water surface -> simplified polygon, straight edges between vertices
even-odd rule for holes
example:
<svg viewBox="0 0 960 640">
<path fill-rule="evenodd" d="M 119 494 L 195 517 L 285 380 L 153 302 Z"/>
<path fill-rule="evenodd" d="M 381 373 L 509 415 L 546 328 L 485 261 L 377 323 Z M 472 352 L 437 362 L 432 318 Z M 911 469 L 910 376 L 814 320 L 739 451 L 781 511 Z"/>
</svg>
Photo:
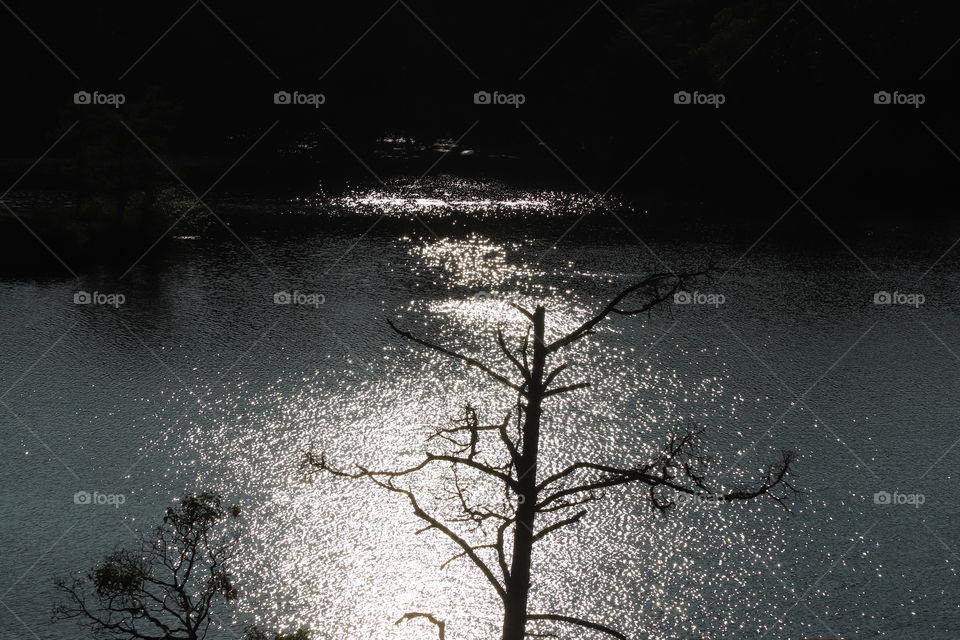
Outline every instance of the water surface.
<svg viewBox="0 0 960 640">
<path fill-rule="evenodd" d="M 20 637 L 77 638 L 72 625 L 48 625 L 53 578 L 84 569 L 155 521 L 168 501 L 188 491 L 216 490 L 243 506 L 245 535 L 238 568 L 243 594 L 236 615 L 221 615 L 217 637 L 228 638 L 249 619 L 273 626 L 310 626 L 325 638 L 433 638 L 433 629 L 419 623 L 392 625 L 406 611 L 430 611 L 447 622 L 450 638 L 495 638 L 499 605 L 481 577 L 464 559 L 438 569 L 454 551 L 442 535 L 422 533 L 405 500 L 369 485 L 325 477 L 306 483 L 297 468 L 305 449 L 322 449 L 339 462 L 396 467 L 416 459 L 433 427 L 446 425 L 467 402 L 495 421 L 514 400 L 465 368 L 403 341 L 388 329 L 386 319 L 505 367 L 493 348 L 496 327 L 518 340 L 523 320 L 507 303 L 546 305 L 553 335 L 578 325 L 614 293 L 651 270 L 697 268 L 709 260 L 738 267 L 718 281 L 700 283 L 695 293 L 724 295 L 723 305 L 672 305 L 649 316 L 613 319 L 571 356 L 570 380 L 590 379 L 594 388 L 549 403 L 544 433 L 545 473 L 578 458 L 625 464 L 643 461 L 678 425 L 707 425 L 715 472 L 729 487 L 749 478 L 783 449 L 796 450 L 799 495 L 788 514 L 772 501 L 732 505 L 688 504 L 662 518 L 650 512 L 639 489 L 614 491 L 577 526 L 546 539 L 535 558 L 534 609 L 597 619 L 638 638 L 952 638 L 960 624 L 955 538 L 958 395 L 957 262 L 946 259 L 930 273 L 931 251 L 896 252 L 865 242 L 856 246 L 873 275 L 841 246 L 818 251 L 763 242 L 737 263 L 756 236 L 729 243 L 702 237 L 658 239 L 642 228 L 643 214 L 614 201 L 609 206 L 632 222 L 629 231 L 583 195 L 452 180 L 396 181 L 381 187 L 267 199 L 236 194 L 221 198 L 218 207 L 301 224 L 299 233 L 243 233 L 244 246 L 227 235 L 176 242 L 164 256 L 144 262 L 123 279 L 94 269 L 73 280 L 0 281 L 3 369 L 0 439 L 5 455 L 0 530 L 3 634 Z M 897 289 L 926 295 L 921 307 L 873 305 L 876 291 Z M 124 292 L 121 308 L 72 304 L 75 291 Z M 127 496 L 121 507 L 74 504 L 73 493 L 84 490 Z M 273 304 L 278 290 L 323 295 L 319 306 Z M 875 504 L 874 494 L 924 494 L 923 506 Z M 416 484 L 428 501 L 444 489 L 440 474 L 425 474 Z"/>
</svg>

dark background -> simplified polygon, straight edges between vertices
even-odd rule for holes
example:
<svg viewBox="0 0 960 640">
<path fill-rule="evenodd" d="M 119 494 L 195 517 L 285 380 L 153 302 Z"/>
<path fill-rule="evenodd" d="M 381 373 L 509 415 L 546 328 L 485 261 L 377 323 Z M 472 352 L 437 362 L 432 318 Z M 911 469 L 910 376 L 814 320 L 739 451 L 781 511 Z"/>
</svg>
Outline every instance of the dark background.
<svg viewBox="0 0 960 640">
<path fill-rule="evenodd" d="M 13 179 L 74 121 L 90 114 L 71 103 L 75 90 L 122 91 L 133 104 L 152 89 L 179 106 L 157 148 L 172 162 L 185 157 L 224 157 L 209 174 L 215 177 L 277 119 L 281 122 L 222 185 L 308 180 L 319 174 L 365 174 L 365 168 L 328 132 L 327 127 L 377 172 L 419 174 L 436 159 L 430 152 L 394 164 L 376 155 L 378 137 L 403 135 L 425 141 L 459 137 L 479 120 L 461 144 L 477 153 L 444 161 L 443 170 L 578 184 L 545 147 L 549 147 L 594 190 L 604 192 L 677 119 L 680 123 L 616 188 L 629 194 L 664 188 L 690 193 L 786 191 L 720 121 L 724 121 L 799 195 L 876 121 L 880 123 L 816 188 L 811 197 L 847 194 L 881 203 L 949 205 L 960 164 L 922 122 L 951 147 L 960 148 L 955 99 L 960 47 L 948 53 L 921 81 L 920 77 L 960 38 L 960 9 L 955 2 L 745 0 L 741 2 L 679 0 L 583 2 L 405 2 L 369 2 L 337 3 L 243 3 L 212 0 L 193 7 L 121 81 L 120 77 L 191 6 L 190 2 L 137 2 L 53 3 L 11 0 L 8 5 L 81 78 L 77 80 L 10 12 L 0 9 L 0 42 L 6 100 L 1 101 L 2 149 L 5 176 Z M 323 92 L 327 102 L 319 109 L 273 105 L 273 91 Z M 69 136 L 24 184 L 40 186 L 57 181 L 56 159 L 80 143 Z M 674 91 L 724 92 L 726 103 L 720 109 L 673 105 Z M 520 108 L 473 105 L 474 91 L 523 92 L 527 102 Z M 924 93 L 923 107 L 873 105 L 877 90 Z M 315 148 L 291 154 L 305 135 L 318 142 Z M 757 44 L 729 73 L 725 73 L 752 45 Z M 662 65 L 630 30 L 664 61 Z M 475 78 L 443 42 L 480 78 Z M 554 42 L 556 46 L 527 72 Z"/>
</svg>

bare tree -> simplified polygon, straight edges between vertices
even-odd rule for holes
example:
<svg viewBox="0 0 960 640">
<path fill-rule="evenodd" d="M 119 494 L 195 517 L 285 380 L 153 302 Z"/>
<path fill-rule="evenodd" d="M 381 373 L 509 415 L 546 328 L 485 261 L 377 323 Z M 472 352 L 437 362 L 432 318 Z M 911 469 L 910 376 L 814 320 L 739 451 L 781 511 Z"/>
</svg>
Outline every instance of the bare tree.
<svg viewBox="0 0 960 640">
<path fill-rule="evenodd" d="M 488 364 L 402 330 L 390 322 L 391 328 L 404 338 L 481 371 L 516 397 L 508 413 L 496 424 L 482 424 L 475 409 L 467 405 L 461 419 L 431 436 L 422 461 L 404 469 L 374 470 L 360 466 L 348 471 L 329 463 L 324 453 L 307 452 L 306 469 L 354 479 L 367 479 L 383 489 L 405 496 L 417 517 L 427 524 L 421 531 L 436 530 L 448 538 L 459 550 L 446 564 L 458 558 L 467 558 L 490 584 L 503 603 L 503 640 L 522 640 L 531 633 L 526 629 L 529 622 L 544 621 L 574 625 L 625 640 L 623 633 L 599 623 L 557 613 L 529 612 L 528 606 L 534 545 L 556 531 L 579 522 L 587 513 L 587 505 L 603 498 L 603 490 L 630 484 L 646 485 L 647 502 L 655 512 L 665 513 L 675 505 L 677 495 L 722 501 L 749 500 L 766 495 L 781 503 L 793 489 L 788 481 L 793 455 L 788 451 L 750 484 L 731 491 L 719 491 L 706 479 L 710 458 L 702 448 L 702 428 L 683 429 L 670 437 L 657 456 L 634 464 L 617 466 L 595 461 L 577 461 L 545 478 L 539 475 L 541 423 L 546 400 L 590 386 L 588 381 L 562 383 L 559 379 L 568 369 L 568 363 L 553 364 L 568 348 L 594 333 L 598 325 L 612 315 L 630 316 L 646 313 L 665 303 L 688 282 L 709 274 L 710 270 L 679 274 L 658 272 L 623 290 L 580 326 L 549 343 L 546 338 L 546 309 L 542 305 L 530 310 L 512 305 L 528 324 L 526 336 L 512 349 L 499 328 L 495 335 L 497 347 L 513 373 L 503 373 Z M 438 464 L 449 466 L 456 517 L 443 518 L 428 512 L 401 479 Z M 460 481 L 465 471 L 491 479 L 502 489 L 503 499 L 493 504 L 488 500 L 478 504 Z M 429 613 L 413 612 L 402 617 L 398 622 L 421 617 L 436 625 L 443 640 L 446 625 Z M 464 526 L 487 533 L 483 543 L 468 542 L 469 535 L 456 528 Z M 641 298 L 630 307 L 628 299 Z M 439 442 L 441 447 L 429 447 L 430 442 Z"/>
<path fill-rule="evenodd" d="M 228 568 L 237 537 L 226 525 L 226 520 L 240 516 L 238 507 L 224 507 L 219 496 L 207 493 L 184 497 L 175 508 L 168 508 L 162 522 L 147 535 L 141 534 L 136 548 L 115 550 L 84 577 L 57 581 L 57 588 L 65 598 L 54 607 L 54 620 L 74 619 L 91 630 L 95 636 L 112 640 L 201 640 L 206 634 L 215 605 L 235 599 L 238 594 Z"/>
</svg>

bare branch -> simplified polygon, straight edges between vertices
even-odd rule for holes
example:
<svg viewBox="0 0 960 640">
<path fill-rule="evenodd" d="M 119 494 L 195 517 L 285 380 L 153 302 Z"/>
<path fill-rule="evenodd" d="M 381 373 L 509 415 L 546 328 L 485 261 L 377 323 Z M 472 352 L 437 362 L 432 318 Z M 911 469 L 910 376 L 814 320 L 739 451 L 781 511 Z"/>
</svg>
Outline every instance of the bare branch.
<svg viewBox="0 0 960 640">
<path fill-rule="evenodd" d="M 515 521 L 515 519 L 504 520 L 497 529 L 497 534 L 495 548 L 497 554 L 497 558 L 505 583 L 508 583 L 510 578 L 510 570 L 506 560 L 505 545 L 505 537 L 506 531 Z"/>
<path fill-rule="evenodd" d="M 437 619 L 436 617 L 429 613 L 417 612 L 411 612 L 405 614 L 394 623 L 398 625 L 406 620 L 409 620 L 422 617 L 426 619 L 437 627 L 438 635 L 438 640 L 445 640 L 445 622 Z"/>
<path fill-rule="evenodd" d="M 586 515 L 587 509 L 583 509 L 574 515 L 554 523 L 535 534 L 533 540 L 535 542 L 541 539 L 550 533 L 565 526 L 575 524 Z"/>
<path fill-rule="evenodd" d="M 448 428 L 438 428 L 435 433 L 428 438 L 428 442 L 438 438 L 448 442 L 456 447 L 456 453 L 469 452 L 467 457 L 471 459 L 476 455 L 480 437 L 480 431 L 495 428 L 497 426 L 480 426 L 476 409 L 467 403 L 464 408 L 464 419 L 454 422 L 455 426 Z M 471 439 L 465 444 L 452 436 L 466 431 Z"/>
<path fill-rule="evenodd" d="M 421 470 L 433 462 L 441 461 L 468 466 L 497 479 L 516 490 L 516 480 L 502 471 L 476 460 L 451 455 L 427 453 L 422 461 L 411 467 L 400 470 L 369 470 L 357 464 L 358 471 L 353 473 L 338 469 L 329 464 L 324 453 L 318 456 L 309 450 L 305 454 L 304 465 L 342 477 L 353 479 L 368 478 L 395 478 L 411 474 Z"/>
<path fill-rule="evenodd" d="M 439 567 L 441 570 L 445 568 L 454 561 L 458 559 L 466 556 L 466 552 L 460 552 L 451 557 L 442 563 Z M 481 545 L 473 547 L 475 551 L 480 549 L 493 548 L 492 543 L 487 545 Z"/>
<path fill-rule="evenodd" d="M 545 378 L 543 384 L 543 388 L 549 388 L 550 383 L 565 370 L 569 366 L 567 363 L 563 363 L 550 372 Z"/>
<path fill-rule="evenodd" d="M 399 488 L 389 482 L 383 482 L 375 478 L 371 478 L 373 482 L 388 490 L 405 495 L 410 502 L 416 516 L 427 522 L 430 525 L 420 532 L 434 528 L 445 535 L 462 549 L 464 553 L 484 575 L 493 587 L 502 600 L 506 601 L 507 597 L 506 590 L 483 560 L 479 556 L 473 546 L 467 542 L 448 527 L 422 509 L 411 491 Z"/>
<path fill-rule="evenodd" d="M 507 304 L 518 311 L 523 315 L 532 323 L 534 319 L 534 315 L 529 311 L 512 302 L 508 302 Z"/>
<path fill-rule="evenodd" d="M 461 510 L 465 515 L 459 518 L 449 518 L 453 522 L 472 522 L 477 528 L 482 527 L 483 523 L 489 520 L 498 520 L 509 523 L 514 522 L 514 518 L 499 513 L 481 505 L 476 506 L 472 506 L 468 503 L 466 495 L 460 482 L 459 475 L 456 464 L 451 466 L 455 490 L 447 493 L 449 493 L 459 501 Z"/>
<path fill-rule="evenodd" d="M 580 461 L 575 463 L 556 473 L 546 478 L 537 485 L 537 490 L 541 491 L 558 481 L 568 476 L 576 471 L 584 469 L 594 470 L 612 474 L 622 474 L 629 471 L 615 467 L 591 462 Z"/>
<path fill-rule="evenodd" d="M 763 495 L 768 495 L 778 502 L 782 508 L 789 512 L 789 508 L 782 497 L 773 493 L 773 489 L 779 486 L 785 487 L 789 493 L 796 494 L 802 493 L 793 487 L 787 479 L 791 472 L 791 467 L 794 461 L 794 454 L 790 451 L 784 451 L 780 462 L 768 466 L 758 486 L 751 488 L 746 488 L 732 492 L 723 496 L 725 501 L 740 500 L 748 500 Z"/>
<path fill-rule="evenodd" d="M 538 512 L 552 511 L 572 506 L 585 494 L 589 496 L 598 490 L 633 483 L 647 484 L 649 500 L 652 507 L 663 512 L 675 505 L 675 501 L 663 492 L 668 490 L 712 501 L 748 500 L 767 494 L 785 509 L 789 510 L 782 495 L 778 495 L 775 490 L 781 487 L 788 492 L 798 493 L 787 480 L 795 456 L 790 452 L 784 452 L 781 461 L 770 465 L 753 484 L 728 492 L 717 491 L 706 482 L 706 469 L 709 459 L 700 449 L 701 429 L 672 436 L 658 458 L 640 467 L 624 468 L 589 462 L 577 462 L 541 481 L 537 487 L 538 492 L 549 488 L 581 471 L 597 471 L 593 478 L 572 486 L 562 486 L 544 497 L 537 504 Z"/>
<path fill-rule="evenodd" d="M 529 361 L 528 352 L 530 333 L 533 325 L 528 325 L 519 351 L 521 355 L 525 369 L 529 369 Z M 531 324 L 534 320 L 534 316 L 530 313 L 529 317 Z"/>
<path fill-rule="evenodd" d="M 496 332 L 496 337 L 498 345 L 502 352 L 517 369 L 524 380 L 528 383 L 530 379 L 531 374 L 530 370 L 515 357 L 506 344 L 506 342 L 502 330 L 498 328 Z"/>
<path fill-rule="evenodd" d="M 627 636 L 611 628 L 601 624 L 569 616 L 550 614 L 530 614 L 526 617 L 530 620 L 548 620 L 568 623 L 594 630 L 610 635 L 620 640 L 628 640 Z"/>
<path fill-rule="evenodd" d="M 354 479 L 367 478 L 382 488 L 406 496 L 410 502 L 415 515 L 429 524 L 416 533 L 421 533 L 431 529 L 436 529 L 445 535 L 462 549 L 464 553 L 484 575 L 502 599 L 506 600 L 506 590 L 486 564 L 477 554 L 474 547 L 437 519 L 429 514 L 421 508 L 414 494 L 393 484 L 394 479 L 421 469 L 432 461 L 429 457 L 418 465 L 409 469 L 397 472 L 372 472 L 358 465 L 359 472 L 352 473 L 336 469 L 328 464 L 323 453 L 319 458 L 307 451 L 305 464 L 337 476 Z M 461 458 L 455 458 L 458 462 L 472 466 L 480 466 L 514 483 L 513 479 L 499 472 Z M 437 457 L 433 460 L 449 459 L 449 457 Z"/>
<path fill-rule="evenodd" d="M 588 388 L 591 386 L 591 382 L 582 382 L 553 389 L 546 391 L 543 395 L 544 398 L 559 394 L 571 392 L 579 389 Z"/>
<path fill-rule="evenodd" d="M 507 430 L 509 423 L 513 413 L 513 409 L 506 414 L 504 419 L 498 427 L 498 431 L 501 440 L 510 455 L 511 462 L 514 467 L 520 462 L 520 453 L 518 447 L 518 443 L 511 438 Z M 519 403 L 513 407 L 519 410 Z"/>
<path fill-rule="evenodd" d="M 651 275 L 637 283 L 623 290 L 596 314 L 573 331 L 558 339 L 546 347 L 549 352 L 555 352 L 593 333 L 593 328 L 613 312 L 622 315 L 633 315 L 646 312 L 663 303 L 687 281 L 712 273 L 715 269 L 711 267 L 701 271 L 677 274 L 671 273 L 660 273 Z M 636 309 L 626 310 L 617 308 L 627 297 L 640 290 L 648 290 L 653 297 Z M 662 285 L 673 282 L 665 290 Z"/>
<path fill-rule="evenodd" d="M 420 338 L 407 331 L 402 330 L 396 327 L 391 320 L 387 320 L 388 325 L 399 335 L 411 341 L 434 350 L 447 356 L 460 360 L 473 367 L 485 373 L 493 379 L 522 394 L 525 394 L 521 387 L 474 358 L 455 352 L 444 347 Z"/>
</svg>

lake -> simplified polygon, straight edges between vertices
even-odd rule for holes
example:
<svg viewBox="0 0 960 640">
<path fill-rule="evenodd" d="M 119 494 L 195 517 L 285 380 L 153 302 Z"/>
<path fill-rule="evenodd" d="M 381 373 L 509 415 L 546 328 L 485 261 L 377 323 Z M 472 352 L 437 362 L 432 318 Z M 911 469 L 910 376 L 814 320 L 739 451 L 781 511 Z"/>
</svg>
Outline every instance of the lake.
<svg viewBox="0 0 960 640">
<path fill-rule="evenodd" d="M 595 618 L 640 639 L 955 638 L 960 622 L 958 575 L 960 372 L 960 252 L 935 263 L 953 237 L 918 245 L 892 238 L 849 238 L 854 255 L 828 235 L 813 249 L 774 233 L 750 248 L 782 211 L 763 212 L 746 234 L 718 235 L 709 223 L 687 236 L 646 227 L 645 211 L 622 202 L 609 203 L 631 230 L 580 194 L 439 177 L 419 186 L 404 181 L 328 194 L 226 195 L 211 204 L 234 217 L 237 236 L 181 237 L 118 278 L 122 270 L 85 269 L 79 277 L 0 278 L 2 349 L 1 405 L 0 638 L 80 638 L 72 623 L 49 624 L 54 578 L 86 570 L 104 554 L 158 521 L 169 501 L 190 491 L 215 490 L 243 508 L 243 541 L 236 570 L 243 594 L 234 612 L 223 612 L 211 637 L 232 638 L 245 622 L 316 629 L 320 638 L 433 638 L 435 631 L 424 623 L 392 624 L 406 611 L 429 611 L 446 621 L 449 638 L 496 638 L 500 605 L 478 572 L 463 559 L 438 569 L 455 552 L 445 538 L 420 528 L 405 500 L 368 484 L 322 476 L 306 482 L 298 468 L 305 449 L 321 449 L 344 467 L 356 463 L 396 468 L 416 458 L 433 427 L 446 425 L 467 402 L 493 417 L 514 401 L 473 371 L 402 340 L 385 324 L 388 318 L 424 337 L 485 357 L 506 372 L 493 338 L 497 326 L 516 340 L 523 320 L 508 303 L 546 305 L 548 333 L 573 328 L 622 288 L 651 271 L 694 269 L 712 260 L 731 269 L 690 289 L 689 304 L 672 303 L 648 316 L 614 317 L 570 357 L 569 381 L 590 380 L 594 387 L 548 403 L 544 431 L 545 473 L 579 458 L 622 464 L 639 463 L 678 426 L 705 425 L 715 474 L 726 487 L 747 480 L 785 449 L 796 451 L 796 496 L 787 512 L 772 500 L 728 505 L 685 503 L 664 516 L 651 512 L 640 489 L 611 490 L 580 524 L 547 538 L 534 559 L 533 609 Z M 79 292 L 123 295 L 122 304 L 74 304 Z M 108 504 L 76 504 L 74 495 L 82 491 L 116 497 Z M 427 474 L 418 485 L 427 497 L 443 493 L 439 476 Z M 289 293 L 294 304 L 275 304 L 279 292 Z M 886 291 L 892 304 L 874 303 Z"/>
</svg>

